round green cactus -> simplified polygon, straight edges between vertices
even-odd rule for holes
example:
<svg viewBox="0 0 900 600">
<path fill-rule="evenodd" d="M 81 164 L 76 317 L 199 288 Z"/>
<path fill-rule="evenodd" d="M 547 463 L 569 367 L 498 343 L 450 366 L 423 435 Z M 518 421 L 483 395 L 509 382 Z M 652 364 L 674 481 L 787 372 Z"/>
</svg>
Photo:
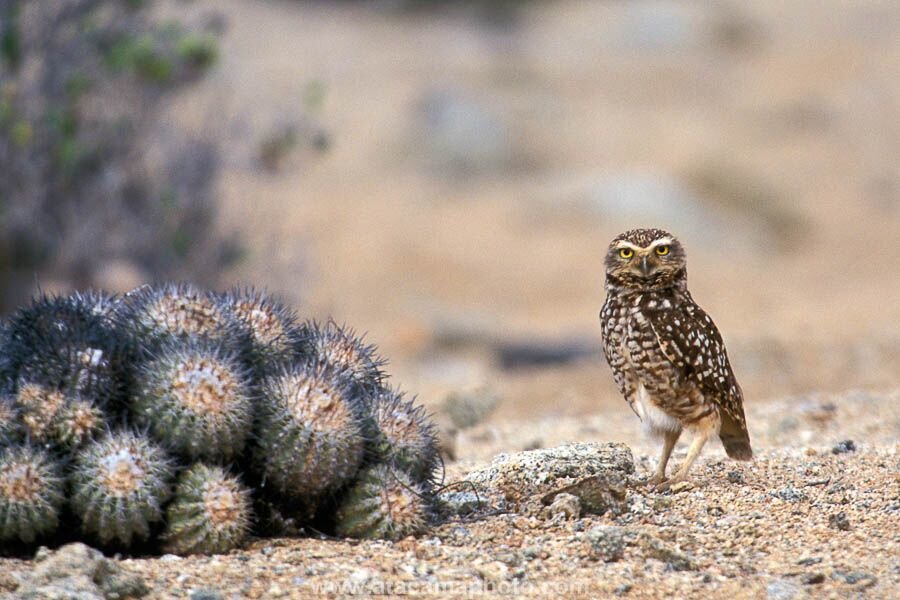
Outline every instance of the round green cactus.
<svg viewBox="0 0 900 600">
<path fill-rule="evenodd" d="M 172 339 L 154 353 L 154 357 L 144 363 L 136 373 L 132 409 L 136 422 L 148 428 L 152 436 L 187 460 L 230 461 L 242 452 L 250 432 L 252 420 L 252 399 L 250 379 L 243 364 L 234 353 L 222 347 L 219 343 L 200 338 Z"/>
<path fill-rule="evenodd" d="M 279 301 L 266 293 L 252 288 L 233 290 L 217 297 L 218 303 L 248 332 L 251 348 L 248 358 L 259 376 L 264 376 L 273 372 L 286 363 L 291 361 L 299 346 L 301 332 L 298 326 L 295 314 Z"/>
<path fill-rule="evenodd" d="M 16 540 L 29 544 L 41 537 L 52 534 L 57 528 L 60 510 L 64 500 L 63 492 L 64 482 L 60 475 L 60 467 L 46 450 L 30 446 L 12 446 L 0 449 L 0 541 L 11 541 Z"/>
<path fill-rule="evenodd" d="M 427 490 L 401 469 L 381 464 L 364 469 L 357 481 L 347 492 L 336 512 L 336 531 L 338 535 L 346 537 L 395 540 L 422 532 L 428 524 L 431 509 Z"/>
<path fill-rule="evenodd" d="M 135 539 L 149 538 L 151 525 L 162 518 L 162 507 L 170 493 L 170 481 L 173 474 L 171 464 L 161 449 L 148 439 L 129 431 L 109 433 L 105 438 L 86 445 L 76 456 L 74 472 L 71 477 L 73 492 L 71 501 L 74 514 L 81 520 L 82 531 L 105 543 L 116 541 L 127 546 Z"/>
<path fill-rule="evenodd" d="M 129 351 L 129 344 L 118 327 L 118 323 L 109 313 L 97 308 L 98 299 L 107 296 L 77 295 L 66 297 L 40 297 L 35 299 L 30 306 L 19 310 L 11 316 L 3 334 L 2 347 L 5 358 L 0 363 L 0 378 L 9 382 L 25 381 L 88 398 L 103 406 L 120 399 L 123 389 L 123 374 Z"/>
<path fill-rule="evenodd" d="M 70 450 L 93 438 L 96 434 L 107 426 L 107 418 L 104 412 L 92 401 L 77 395 L 72 395 L 55 388 L 35 383 L 20 382 L 17 393 L 14 397 L 18 418 L 22 428 L 32 442 L 53 444 L 59 449 Z"/>
<path fill-rule="evenodd" d="M 250 491 L 243 486 L 237 478 L 228 474 L 223 468 L 197 463 L 182 474 L 176 487 L 174 497 L 166 512 L 167 527 L 163 537 L 164 542 L 163 549 L 167 552 L 181 555 L 223 553 L 241 546 L 247 537 L 252 519 Z"/>
<path fill-rule="evenodd" d="M 264 413 L 261 422 L 256 458 L 266 482 L 271 482 L 274 487 L 285 496 L 312 509 L 320 498 L 348 483 L 356 473 L 362 460 L 365 449 L 360 407 L 347 382 L 325 365 L 301 365 L 279 375 L 270 377 L 263 386 L 262 399 Z"/>
<path fill-rule="evenodd" d="M 49 387 L 41 384 L 20 382 L 15 397 L 15 404 L 19 414 L 19 418 L 29 439 L 38 443 L 49 442 L 52 437 L 57 417 L 66 404 L 66 398 L 64 393 L 58 389 Z"/>
<path fill-rule="evenodd" d="M 385 377 L 382 366 L 387 362 L 378 355 L 374 346 L 366 344 L 361 336 L 356 335 L 353 330 L 338 325 L 330 319 L 323 327 L 314 322 L 307 322 L 301 328 L 299 352 L 310 363 L 326 363 L 336 370 L 342 371 L 361 393 L 373 393 L 379 389 Z"/>
<path fill-rule="evenodd" d="M 145 286 L 126 295 L 120 313 L 125 325 L 145 348 L 153 349 L 154 343 L 171 338 L 200 337 L 226 342 L 246 341 L 245 334 L 212 295 L 190 284 L 167 284 L 157 287 Z"/>
<path fill-rule="evenodd" d="M 433 476 L 439 461 L 439 454 L 436 430 L 421 405 L 416 404 L 415 399 L 407 400 L 398 390 L 384 389 L 375 395 L 370 405 L 371 419 L 374 429 L 372 444 L 377 461 L 396 465 L 405 471 L 418 483 L 430 482 Z"/>
<path fill-rule="evenodd" d="M 68 449 L 73 449 L 81 446 L 93 439 L 108 426 L 106 415 L 91 401 L 75 397 L 68 399 L 64 406 L 57 413 L 51 425 L 50 433 L 53 440 L 62 447 Z"/>
</svg>

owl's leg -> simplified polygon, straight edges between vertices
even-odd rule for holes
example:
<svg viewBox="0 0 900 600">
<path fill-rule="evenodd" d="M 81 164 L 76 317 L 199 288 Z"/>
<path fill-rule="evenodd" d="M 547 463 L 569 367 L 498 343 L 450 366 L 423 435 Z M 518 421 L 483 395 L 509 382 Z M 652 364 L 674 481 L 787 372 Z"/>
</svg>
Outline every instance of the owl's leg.
<svg viewBox="0 0 900 600">
<path fill-rule="evenodd" d="M 662 451 L 656 471 L 647 481 L 647 485 L 657 486 L 666 480 L 665 475 L 666 467 L 672 452 L 681 434 L 681 428 L 676 431 L 665 430 L 664 435 L 664 443 Z"/>
<path fill-rule="evenodd" d="M 701 452 L 708 439 L 717 433 L 719 426 L 719 418 L 717 413 L 713 412 L 712 414 L 702 419 L 689 427 L 692 431 L 694 436 L 688 449 L 687 455 L 683 463 L 673 477 L 660 483 L 655 489 L 659 491 L 664 491 L 669 489 L 675 484 L 686 480 L 690 468 Z"/>
</svg>

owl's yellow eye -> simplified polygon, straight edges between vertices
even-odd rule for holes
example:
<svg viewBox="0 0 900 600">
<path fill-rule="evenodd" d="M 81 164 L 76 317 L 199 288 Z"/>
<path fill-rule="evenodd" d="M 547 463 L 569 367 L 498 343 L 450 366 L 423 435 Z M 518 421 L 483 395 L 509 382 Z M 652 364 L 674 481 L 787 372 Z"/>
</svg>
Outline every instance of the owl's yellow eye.
<svg viewBox="0 0 900 600">
<path fill-rule="evenodd" d="M 629 259 L 633 256 L 634 252 L 631 248 L 622 248 L 620 249 L 619 250 L 619 254 L 621 258 L 625 259 Z"/>
<path fill-rule="evenodd" d="M 661 256 L 665 256 L 670 253 L 669 252 L 670 250 L 669 246 L 665 245 L 661 245 L 656 247 L 655 251 L 657 255 Z"/>
</svg>

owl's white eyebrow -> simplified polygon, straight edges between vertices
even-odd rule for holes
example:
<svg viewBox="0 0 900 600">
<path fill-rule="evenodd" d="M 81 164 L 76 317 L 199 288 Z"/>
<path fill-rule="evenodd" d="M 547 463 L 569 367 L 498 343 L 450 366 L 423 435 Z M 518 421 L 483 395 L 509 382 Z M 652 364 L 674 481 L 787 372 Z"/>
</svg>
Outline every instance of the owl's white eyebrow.
<svg viewBox="0 0 900 600">
<path fill-rule="evenodd" d="M 614 247 L 615 249 L 628 248 L 633 250 L 638 251 L 642 249 L 641 247 L 633 244 L 624 240 L 619 240 Z"/>
<path fill-rule="evenodd" d="M 649 248 L 653 248 L 660 245 L 670 245 L 673 243 L 673 239 L 668 237 L 664 237 L 654 241 L 650 244 Z"/>
</svg>

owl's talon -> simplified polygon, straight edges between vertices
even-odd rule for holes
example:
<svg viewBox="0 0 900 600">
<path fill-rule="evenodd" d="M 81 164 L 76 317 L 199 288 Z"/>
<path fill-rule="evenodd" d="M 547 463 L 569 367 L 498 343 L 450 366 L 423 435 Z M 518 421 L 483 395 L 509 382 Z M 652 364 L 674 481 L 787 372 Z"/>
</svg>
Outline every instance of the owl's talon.
<svg viewBox="0 0 900 600">
<path fill-rule="evenodd" d="M 667 491 L 671 488 L 672 484 L 672 480 L 664 480 L 654 485 L 652 489 L 656 492 L 663 492 Z"/>
<path fill-rule="evenodd" d="M 663 483 L 666 479 L 664 475 L 654 474 L 642 482 L 642 486 L 643 485 L 651 489 L 655 489 L 659 485 Z"/>
<path fill-rule="evenodd" d="M 654 487 L 654 491 L 661 492 L 671 491 L 675 493 L 682 491 L 685 489 L 689 489 L 693 486 L 688 482 L 686 477 L 676 475 L 660 483 Z"/>
</svg>

